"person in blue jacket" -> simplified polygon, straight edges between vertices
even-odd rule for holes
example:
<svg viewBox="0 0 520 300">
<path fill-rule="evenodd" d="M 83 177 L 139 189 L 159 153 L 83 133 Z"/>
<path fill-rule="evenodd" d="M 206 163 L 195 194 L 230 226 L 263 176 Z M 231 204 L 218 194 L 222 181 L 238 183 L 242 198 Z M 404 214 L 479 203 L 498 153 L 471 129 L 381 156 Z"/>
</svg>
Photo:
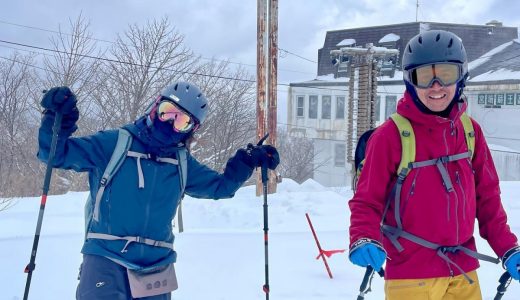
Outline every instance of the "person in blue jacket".
<svg viewBox="0 0 520 300">
<path fill-rule="evenodd" d="M 79 114 L 74 93 L 67 87 L 55 87 L 46 92 L 41 101 L 44 111 L 40 129 L 38 158 L 44 162 L 48 160 L 52 135 L 52 127 L 57 112 L 63 116 L 53 163 L 53 167 L 89 173 L 90 196 L 86 205 L 86 235 L 82 251 L 83 256 L 76 299 L 125 299 L 171 299 L 171 291 L 177 288 L 173 264 L 176 260 L 176 253 L 173 248 L 172 222 L 183 193 L 180 172 L 187 171 L 184 192 L 192 197 L 213 199 L 230 198 L 252 174 L 254 168 L 264 166 L 274 170 L 280 161 L 277 149 L 269 145 L 256 146 L 238 150 L 228 161 L 223 173 L 219 173 L 200 163 L 187 152 L 185 156 L 187 170 L 179 170 L 179 149 L 185 149 L 185 143 L 203 123 L 208 113 L 208 100 L 196 85 L 185 82 L 176 82 L 165 88 L 141 118 L 122 127 L 130 133 L 133 142 L 121 166 L 106 186 L 102 177 L 117 144 L 119 129 L 101 131 L 90 136 L 70 137 L 77 128 Z"/>
</svg>

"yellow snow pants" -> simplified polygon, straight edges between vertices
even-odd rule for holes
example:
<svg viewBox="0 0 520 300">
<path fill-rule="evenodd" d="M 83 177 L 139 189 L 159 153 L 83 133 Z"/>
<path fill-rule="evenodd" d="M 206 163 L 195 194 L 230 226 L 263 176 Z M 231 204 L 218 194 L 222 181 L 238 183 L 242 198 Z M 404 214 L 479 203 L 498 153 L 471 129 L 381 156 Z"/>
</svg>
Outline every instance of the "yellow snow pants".
<svg viewBox="0 0 520 300">
<path fill-rule="evenodd" d="M 454 277 L 447 277 L 420 279 L 390 280 L 385 280 L 385 290 L 386 300 L 482 300 L 481 292 L 476 271 L 473 271 L 466 274 L 475 281 L 472 285 L 465 279 L 463 275 L 459 275 Z"/>
</svg>

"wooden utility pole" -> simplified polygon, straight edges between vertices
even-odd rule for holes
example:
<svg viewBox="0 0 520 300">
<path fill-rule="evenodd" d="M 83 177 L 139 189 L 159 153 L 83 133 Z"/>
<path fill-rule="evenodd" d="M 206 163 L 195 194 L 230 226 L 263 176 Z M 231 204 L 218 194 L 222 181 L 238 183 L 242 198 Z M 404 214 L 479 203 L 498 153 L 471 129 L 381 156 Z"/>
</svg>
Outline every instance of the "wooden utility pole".
<svg viewBox="0 0 520 300">
<path fill-rule="evenodd" d="M 367 44 L 365 48 L 345 47 L 339 50 L 331 50 L 331 56 L 348 57 L 350 77 L 349 84 L 348 118 L 347 123 L 346 152 L 346 161 L 350 163 L 351 167 L 351 179 L 354 180 L 355 167 L 354 164 L 354 150 L 357 142 L 362 134 L 366 131 L 375 127 L 376 123 L 375 116 L 375 106 L 377 95 L 377 78 L 382 61 L 391 56 L 397 57 L 399 53 L 397 49 L 389 49 L 381 47 L 375 47 L 371 44 Z"/>
<path fill-rule="evenodd" d="M 278 44 L 278 0 L 258 0 L 257 45 L 257 139 L 259 140 L 269 132 L 269 137 L 266 142 L 267 144 L 276 145 L 277 109 L 277 66 Z M 272 193 L 276 192 L 277 177 L 275 171 L 269 171 L 268 193 Z M 256 192 L 257 196 L 261 195 L 263 190 L 260 173 L 258 171 Z M 266 42 L 268 47 L 266 50 Z"/>
</svg>

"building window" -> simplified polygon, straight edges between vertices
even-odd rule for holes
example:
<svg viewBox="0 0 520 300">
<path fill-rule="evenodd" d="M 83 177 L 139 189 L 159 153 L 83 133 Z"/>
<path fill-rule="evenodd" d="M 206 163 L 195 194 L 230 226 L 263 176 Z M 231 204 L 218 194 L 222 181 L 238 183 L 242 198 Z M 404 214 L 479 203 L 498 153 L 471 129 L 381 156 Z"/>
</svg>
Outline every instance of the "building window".
<svg viewBox="0 0 520 300">
<path fill-rule="evenodd" d="M 496 105 L 504 105 L 504 94 L 496 94 Z"/>
<path fill-rule="evenodd" d="M 487 94 L 486 97 L 486 105 L 494 105 L 495 103 L 494 104 L 495 99 L 495 95 L 493 94 Z"/>
<path fill-rule="evenodd" d="M 304 96 L 297 96 L 297 117 L 304 117 Z"/>
<path fill-rule="evenodd" d="M 386 96 L 385 98 L 386 102 L 385 109 L 385 120 L 389 118 L 392 114 L 396 112 L 396 110 L 397 96 L 393 96 Z"/>
<path fill-rule="evenodd" d="M 517 93 L 516 96 L 516 105 L 520 105 L 520 94 Z"/>
<path fill-rule="evenodd" d="M 511 93 L 507 93 L 506 96 L 506 105 L 514 105 L 514 103 L 515 95 Z"/>
<path fill-rule="evenodd" d="M 309 96 L 309 119 L 317 119 L 318 103 L 318 96 L 314 95 L 310 95 L 312 96 Z"/>
<path fill-rule="evenodd" d="M 478 104 L 481 105 L 485 105 L 486 103 L 486 95 L 484 94 L 478 94 Z"/>
<path fill-rule="evenodd" d="M 337 167 L 345 167 L 346 153 L 346 148 L 345 144 L 335 144 L 334 153 L 334 166 Z"/>
<path fill-rule="evenodd" d="M 343 96 L 337 96 L 336 99 L 336 119 L 344 119 L 345 115 L 345 97 Z"/>
<path fill-rule="evenodd" d="M 331 117 L 331 96 L 322 96 L 322 113 L 321 118 L 324 119 L 330 119 Z"/>
</svg>

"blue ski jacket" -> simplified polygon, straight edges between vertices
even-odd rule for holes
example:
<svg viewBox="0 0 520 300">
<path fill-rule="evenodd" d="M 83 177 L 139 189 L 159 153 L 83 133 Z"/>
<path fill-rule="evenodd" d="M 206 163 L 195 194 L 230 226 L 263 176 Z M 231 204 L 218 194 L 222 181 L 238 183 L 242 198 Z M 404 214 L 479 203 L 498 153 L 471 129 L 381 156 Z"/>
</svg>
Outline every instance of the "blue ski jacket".
<svg viewBox="0 0 520 300">
<path fill-rule="evenodd" d="M 86 232 L 121 237 L 137 237 L 136 241 L 131 242 L 123 239 L 110 239 L 86 238 L 81 253 L 104 256 L 130 269 L 147 271 L 176 261 L 176 253 L 172 247 L 163 247 L 141 242 L 146 240 L 159 241 L 173 245 L 172 221 L 181 197 L 178 166 L 150 159 L 141 159 L 138 165 L 136 157 L 127 157 L 121 167 L 106 188 L 99 204 L 99 217 L 97 221 L 91 217 L 97 192 L 99 188 L 101 178 L 114 150 L 118 136 L 118 130 L 101 131 L 93 135 L 80 137 L 70 137 L 77 127 L 69 126 L 60 130 L 53 166 L 57 168 L 89 173 L 90 196 L 86 204 Z M 253 168 L 236 155 L 229 159 L 223 173 L 219 173 L 201 164 L 188 153 L 187 158 L 187 180 L 184 192 L 192 197 L 213 199 L 230 198 L 252 174 Z M 52 135 L 52 126 L 55 115 L 47 113 L 43 118 L 39 133 L 39 145 L 38 158 L 44 162 L 48 159 Z M 131 151 L 146 153 L 149 148 L 149 137 L 142 119 L 123 127 L 133 135 Z M 175 158 L 177 147 L 167 147 L 154 150 L 157 157 Z M 143 175 L 144 187 L 139 188 L 139 164 Z"/>
</svg>

